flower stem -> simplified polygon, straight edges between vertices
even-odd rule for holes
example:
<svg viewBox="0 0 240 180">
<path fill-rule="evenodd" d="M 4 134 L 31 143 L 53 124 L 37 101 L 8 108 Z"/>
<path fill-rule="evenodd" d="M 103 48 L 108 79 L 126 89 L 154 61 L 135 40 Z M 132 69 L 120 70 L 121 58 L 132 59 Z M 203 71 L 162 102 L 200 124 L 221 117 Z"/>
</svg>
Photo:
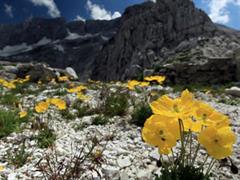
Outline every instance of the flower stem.
<svg viewBox="0 0 240 180">
<path fill-rule="evenodd" d="M 193 136 L 192 135 L 192 131 L 190 129 L 190 147 L 189 158 L 190 156 L 189 160 L 189 164 L 191 164 L 192 152 L 192 145 L 193 139 L 192 141 Z"/>
<path fill-rule="evenodd" d="M 206 172 L 205 177 L 209 177 L 210 174 L 209 174 L 216 161 L 214 161 L 216 160 L 212 158 L 211 163 L 210 161 L 209 166 Z"/>
<path fill-rule="evenodd" d="M 184 127 L 183 123 L 181 119 L 179 119 L 179 125 L 180 131 L 181 145 L 180 161 L 181 163 L 181 160 L 184 167 L 185 161 L 184 157 L 185 155 L 184 137 Z"/>
<path fill-rule="evenodd" d="M 198 144 L 195 152 L 193 157 L 191 165 L 194 166 L 195 161 L 197 157 L 198 152 L 200 148 L 200 144 Z"/>
<path fill-rule="evenodd" d="M 200 169 L 204 169 L 203 168 L 209 157 L 209 155 L 207 155 L 204 161 L 200 167 Z"/>
</svg>

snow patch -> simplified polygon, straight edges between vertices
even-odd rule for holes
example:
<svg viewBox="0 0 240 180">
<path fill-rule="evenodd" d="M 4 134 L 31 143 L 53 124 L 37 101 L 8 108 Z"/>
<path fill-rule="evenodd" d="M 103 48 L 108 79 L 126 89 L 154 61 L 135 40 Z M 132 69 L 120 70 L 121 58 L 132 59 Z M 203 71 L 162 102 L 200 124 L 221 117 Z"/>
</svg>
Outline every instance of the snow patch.
<svg viewBox="0 0 240 180">
<path fill-rule="evenodd" d="M 78 35 L 80 34 L 70 32 L 69 28 L 67 31 L 68 31 L 68 36 L 64 39 L 69 40 L 84 39 L 86 39 L 94 37 L 99 35 L 99 33 L 93 34 L 88 33 L 83 35 Z"/>
<path fill-rule="evenodd" d="M 27 45 L 26 43 L 23 43 L 19 45 L 9 46 L 4 47 L 1 51 L 0 49 L 0 56 L 5 57 L 6 57 L 18 54 L 24 52 L 26 52 L 32 50 L 32 47 Z"/>
<path fill-rule="evenodd" d="M 69 28 L 68 30 L 67 28 L 68 36 L 64 39 L 69 40 L 74 40 L 80 38 L 80 35 L 79 34 L 70 32 Z"/>
<path fill-rule="evenodd" d="M 104 41 L 108 41 L 110 39 L 108 37 L 101 35 L 101 37 Z"/>
<path fill-rule="evenodd" d="M 51 42 L 52 42 L 51 40 L 46 38 L 45 36 L 44 38 L 43 38 L 36 43 L 35 44 L 27 45 L 28 44 L 24 42 L 24 43 L 18 45 L 8 46 L 10 45 L 5 46 L 1 51 L 0 49 L 0 56 L 2 57 L 6 57 L 15 55 L 26 52 L 33 50 L 35 48 L 40 47 L 38 46 L 43 46 L 50 43 Z"/>
<path fill-rule="evenodd" d="M 59 51 L 64 53 L 65 51 L 64 47 L 62 45 L 58 44 L 54 46 L 54 50 L 55 49 Z"/>
<path fill-rule="evenodd" d="M 49 44 L 51 42 L 53 42 L 51 40 L 45 37 L 43 38 L 36 43 L 35 45 L 37 46 L 41 46 Z"/>
</svg>

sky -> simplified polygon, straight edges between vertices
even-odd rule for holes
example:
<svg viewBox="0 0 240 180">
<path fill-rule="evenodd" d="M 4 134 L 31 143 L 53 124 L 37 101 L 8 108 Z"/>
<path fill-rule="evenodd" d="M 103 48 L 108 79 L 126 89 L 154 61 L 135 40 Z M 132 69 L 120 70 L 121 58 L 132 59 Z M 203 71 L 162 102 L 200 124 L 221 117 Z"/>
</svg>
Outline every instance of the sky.
<svg viewBox="0 0 240 180">
<path fill-rule="evenodd" d="M 121 16 L 127 6 L 140 3 L 147 0 L 0 0 L 0 24 L 17 23 L 29 19 L 33 17 L 47 17 L 45 18 L 65 17 L 66 20 L 71 21 L 75 20 L 98 19 L 102 20 L 104 19 L 108 20 L 116 18 Z M 197 7 L 205 11 L 209 15 L 213 22 L 221 24 L 240 30 L 240 0 L 193 0 L 196 6 Z"/>
</svg>

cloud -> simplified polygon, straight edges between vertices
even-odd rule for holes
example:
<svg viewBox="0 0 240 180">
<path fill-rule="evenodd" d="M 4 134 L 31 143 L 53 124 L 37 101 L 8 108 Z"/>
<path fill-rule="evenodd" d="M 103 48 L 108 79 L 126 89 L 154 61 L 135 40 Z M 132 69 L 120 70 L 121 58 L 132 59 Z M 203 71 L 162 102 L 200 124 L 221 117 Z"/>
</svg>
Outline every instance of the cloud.
<svg viewBox="0 0 240 180">
<path fill-rule="evenodd" d="M 79 21 L 85 21 L 83 22 L 87 21 L 82 17 L 79 15 L 78 14 L 74 20 L 77 21 L 81 20 Z"/>
<path fill-rule="evenodd" d="M 209 4 L 208 5 L 210 9 L 210 11 L 209 15 L 213 22 L 225 24 L 229 22 L 230 20 L 230 13 L 228 9 L 227 10 L 228 5 L 232 5 L 231 4 L 240 6 L 240 0 L 208 0 Z"/>
<path fill-rule="evenodd" d="M 5 3 L 4 6 L 4 10 L 7 15 L 12 18 L 14 17 L 13 13 L 13 9 L 12 6 Z"/>
<path fill-rule="evenodd" d="M 45 6 L 48 10 L 48 14 L 52 17 L 59 17 L 61 14 L 55 2 L 53 1 L 55 0 L 28 0 L 31 2 L 36 6 Z"/>
<path fill-rule="evenodd" d="M 100 20 L 109 20 L 117 18 L 121 16 L 120 12 L 116 11 L 112 14 L 111 12 L 106 10 L 107 9 L 103 9 L 105 8 L 103 7 L 98 6 L 100 5 L 94 4 L 89 0 L 88 0 L 86 5 L 87 9 L 91 12 L 90 13 L 91 18 Z"/>
</svg>

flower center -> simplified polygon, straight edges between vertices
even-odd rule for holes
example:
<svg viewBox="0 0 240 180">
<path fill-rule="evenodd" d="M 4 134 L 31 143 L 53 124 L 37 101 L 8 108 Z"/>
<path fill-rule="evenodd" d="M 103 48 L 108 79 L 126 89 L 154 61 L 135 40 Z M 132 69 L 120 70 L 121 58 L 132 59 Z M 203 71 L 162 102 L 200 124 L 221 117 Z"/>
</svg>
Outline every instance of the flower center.
<svg viewBox="0 0 240 180">
<path fill-rule="evenodd" d="M 159 133 L 161 136 L 165 133 L 164 132 L 163 130 L 160 130 Z"/>
<path fill-rule="evenodd" d="M 207 114 L 203 114 L 202 117 L 202 118 L 204 122 L 207 118 Z"/>
<path fill-rule="evenodd" d="M 160 130 L 159 133 L 160 137 L 162 141 L 166 141 L 166 139 L 164 135 L 164 131 L 162 130 Z"/>
<path fill-rule="evenodd" d="M 218 139 L 214 139 L 214 141 L 216 144 L 220 141 Z"/>
<path fill-rule="evenodd" d="M 173 106 L 173 110 L 178 113 L 180 112 L 177 104 L 174 104 Z"/>
</svg>

